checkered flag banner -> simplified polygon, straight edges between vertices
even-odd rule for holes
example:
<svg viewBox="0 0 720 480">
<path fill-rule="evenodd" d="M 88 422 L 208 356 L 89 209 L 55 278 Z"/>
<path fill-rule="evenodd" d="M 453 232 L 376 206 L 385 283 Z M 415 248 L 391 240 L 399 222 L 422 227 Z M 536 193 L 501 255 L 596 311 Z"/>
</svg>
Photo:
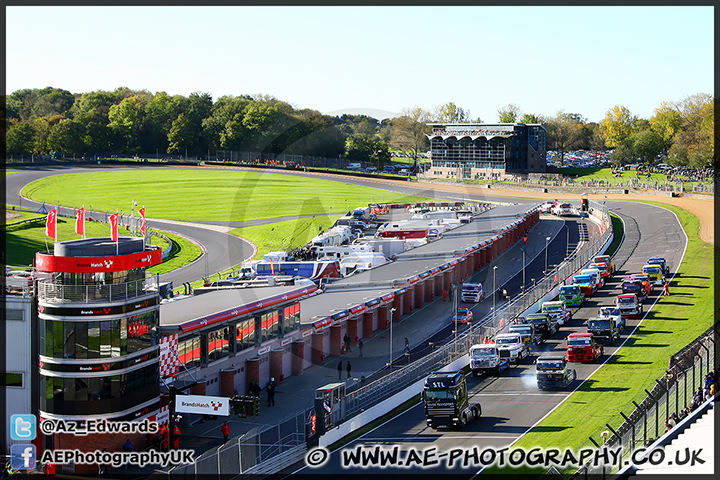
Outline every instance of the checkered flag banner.
<svg viewBox="0 0 720 480">
<path fill-rule="evenodd" d="M 178 354 L 178 334 L 174 334 L 160 338 L 159 343 L 160 347 L 159 370 L 159 374 L 161 378 L 174 377 L 178 375 L 178 365 L 179 361 Z"/>
</svg>

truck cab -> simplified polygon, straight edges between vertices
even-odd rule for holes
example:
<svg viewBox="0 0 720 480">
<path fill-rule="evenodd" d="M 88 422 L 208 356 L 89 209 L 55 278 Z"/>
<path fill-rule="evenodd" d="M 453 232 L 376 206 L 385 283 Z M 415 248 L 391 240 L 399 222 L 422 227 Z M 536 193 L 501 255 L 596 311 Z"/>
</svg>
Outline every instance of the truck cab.
<svg viewBox="0 0 720 480">
<path fill-rule="evenodd" d="M 661 268 L 662 274 L 667 277 L 670 273 L 669 269 L 669 265 L 664 257 L 650 257 L 647 262 L 648 265 L 653 265 L 658 264 Z"/>
<path fill-rule="evenodd" d="M 581 270 L 580 274 L 587 275 L 591 275 L 596 283 L 596 291 L 603 287 L 605 282 L 603 276 L 597 268 L 588 268 Z"/>
<path fill-rule="evenodd" d="M 495 336 L 495 341 L 501 358 L 506 358 L 511 362 L 518 363 L 530 354 L 530 348 L 523 341 L 519 333 L 507 333 L 505 334 L 499 334 Z"/>
<path fill-rule="evenodd" d="M 543 302 L 541 306 L 541 313 L 544 313 L 550 316 L 551 320 L 555 322 L 559 326 L 565 325 L 572 320 L 572 314 L 566 307 L 564 301 L 552 301 L 548 302 Z"/>
<path fill-rule="evenodd" d="M 623 294 L 634 294 L 638 299 L 641 303 L 645 300 L 647 296 L 647 292 L 641 281 L 637 279 L 629 279 L 624 281 L 621 285 L 621 290 Z"/>
<path fill-rule="evenodd" d="M 648 275 L 651 283 L 657 286 L 663 286 L 665 282 L 665 278 L 661 266 L 657 264 L 648 264 L 642 267 L 642 272 Z"/>
<path fill-rule="evenodd" d="M 585 294 L 581 290 L 579 286 L 574 284 L 572 285 L 565 285 L 560 287 L 559 296 L 560 300 L 564 302 L 566 306 L 580 306 L 584 300 Z"/>
<path fill-rule="evenodd" d="M 604 352 L 604 347 L 596 342 L 593 333 L 571 333 L 567 339 L 567 359 L 571 362 L 576 361 L 583 362 L 587 361 L 591 362 L 600 357 Z"/>
<path fill-rule="evenodd" d="M 556 202 L 555 206 L 551 209 L 551 213 L 558 216 L 570 216 L 574 214 L 572 206 L 569 202 Z"/>
<path fill-rule="evenodd" d="M 610 272 L 607 269 L 607 265 L 604 263 L 590 263 L 588 267 L 589 268 L 594 268 L 599 270 L 601 275 L 604 280 L 605 283 L 610 276 Z"/>
<path fill-rule="evenodd" d="M 577 285 L 583 293 L 585 297 L 591 297 L 597 290 L 597 285 L 592 276 L 590 275 L 585 275 L 580 274 L 573 276 L 573 285 Z"/>
<path fill-rule="evenodd" d="M 654 289 L 654 285 L 650 281 L 648 274 L 635 273 L 637 274 L 631 274 L 629 278 L 632 281 L 639 281 L 643 287 L 644 290 L 647 296 L 651 295 Z"/>
<path fill-rule="evenodd" d="M 481 283 L 464 282 L 462 286 L 461 297 L 463 302 L 471 302 L 476 303 L 482 301 L 484 297 L 483 287 Z"/>
<path fill-rule="evenodd" d="M 525 322 L 533 325 L 534 330 L 536 337 L 540 336 L 542 340 L 551 338 L 557 331 L 557 325 L 551 322 L 547 314 L 540 313 L 530 314 L 525 317 Z"/>
<path fill-rule="evenodd" d="M 587 331 L 593 335 L 595 339 L 609 342 L 610 344 L 614 344 L 615 340 L 620 338 L 620 335 L 622 331 L 619 324 L 611 317 L 593 317 L 588 320 L 587 327 Z M 624 321 L 621 328 L 624 330 Z"/>
<path fill-rule="evenodd" d="M 431 373 L 426 379 L 422 395 L 427 424 L 431 429 L 442 428 L 460 427 L 481 416 L 482 412 L 480 404 L 469 402 L 465 376 L 462 371 L 444 373 L 438 372 Z"/>
<path fill-rule="evenodd" d="M 616 296 L 616 304 L 621 313 L 622 317 L 631 317 L 638 318 L 643 312 L 643 305 L 637 295 L 630 293 L 626 294 Z"/>
<path fill-rule="evenodd" d="M 509 361 L 507 357 L 501 357 L 496 343 L 489 343 L 487 344 L 477 344 L 472 346 L 469 351 L 470 361 L 470 367 L 474 377 L 486 372 L 492 372 L 499 376 L 501 371 L 509 367 Z"/>
<path fill-rule="evenodd" d="M 508 327 L 508 333 L 516 333 L 520 335 L 523 342 L 527 345 L 531 345 L 534 335 L 534 331 L 533 324 L 527 323 L 529 324 L 518 324 L 512 325 Z"/>
<path fill-rule="evenodd" d="M 543 355 L 538 358 L 536 362 L 536 370 L 538 389 L 559 388 L 565 388 L 573 382 L 576 378 L 576 372 L 572 369 L 568 368 L 565 357 L 554 355 Z"/>
<path fill-rule="evenodd" d="M 612 258 L 608 255 L 598 255 L 593 258 L 593 263 L 605 263 L 606 265 L 606 269 L 610 272 L 610 276 L 614 274 L 616 270 L 616 266 L 612 262 Z"/>
</svg>

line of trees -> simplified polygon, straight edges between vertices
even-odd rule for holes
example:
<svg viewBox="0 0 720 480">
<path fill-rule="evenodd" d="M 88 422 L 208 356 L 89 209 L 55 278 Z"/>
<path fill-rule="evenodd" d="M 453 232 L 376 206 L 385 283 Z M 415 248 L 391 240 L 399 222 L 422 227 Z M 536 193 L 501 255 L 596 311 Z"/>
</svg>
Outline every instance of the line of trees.
<svg viewBox="0 0 720 480">
<path fill-rule="evenodd" d="M 380 121 L 365 115 L 344 115 L 332 117 L 311 109 L 297 109 L 290 104 L 267 95 L 222 96 L 214 103 L 209 93 L 196 92 L 186 96 L 133 90 L 123 87 L 110 91 L 99 90 L 80 94 L 57 88 L 48 87 L 41 89 L 23 89 L 6 96 L 6 151 L 8 155 L 64 153 L 68 155 L 148 154 L 155 151 L 159 157 L 171 154 L 202 156 L 220 149 L 335 157 L 342 155 L 348 159 L 371 162 L 380 166 L 388 162 L 392 151 L 401 152 L 416 162 L 430 148 L 427 136 L 431 131 L 427 123 L 484 123 L 480 118 L 472 118 L 470 112 L 450 101 L 428 110 L 415 106 L 403 109 L 398 116 Z M 653 160 L 659 153 L 666 153 L 671 164 L 699 167 L 711 165 L 714 153 L 714 100 L 709 94 L 696 94 L 676 102 L 663 102 L 649 120 L 638 118 L 622 105 L 610 108 L 601 123 L 589 122 L 579 114 L 559 111 L 552 117 L 526 113 L 514 103 L 497 110 L 499 123 L 542 123 L 548 128 L 548 149 L 557 151 L 563 160 L 568 151 L 577 149 L 594 150 L 615 149 L 612 159 L 616 163 L 629 163 L 638 159 Z"/>
</svg>

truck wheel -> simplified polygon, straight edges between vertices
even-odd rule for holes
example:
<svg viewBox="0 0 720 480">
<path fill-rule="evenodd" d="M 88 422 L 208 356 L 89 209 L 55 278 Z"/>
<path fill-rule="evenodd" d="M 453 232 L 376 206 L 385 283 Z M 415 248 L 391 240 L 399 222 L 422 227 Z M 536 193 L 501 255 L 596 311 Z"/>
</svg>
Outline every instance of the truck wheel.
<svg viewBox="0 0 720 480">
<path fill-rule="evenodd" d="M 499 378 L 500 374 L 501 370 L 500 371 L 500 367 L 499 365 L 495 367 L 495 372 L 496 376 L 498 376 Z"/>
<path fill-rule="evenodd" d="M 463 427 L 467 425 L 467 423 L 468 423 L 466 414 L 463 414 L 461 420 L 461 424 Z"/>
</svg>

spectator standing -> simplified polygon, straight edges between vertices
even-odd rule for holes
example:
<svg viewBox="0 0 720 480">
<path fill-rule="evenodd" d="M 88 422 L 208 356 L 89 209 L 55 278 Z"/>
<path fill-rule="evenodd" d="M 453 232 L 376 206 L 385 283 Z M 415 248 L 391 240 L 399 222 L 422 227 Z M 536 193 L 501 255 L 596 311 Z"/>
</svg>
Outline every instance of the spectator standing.
<svg viewBox="0 0 720 480">
<path fill-rule="evenodd" d="M 341 360 L 338 364 L 337 368 L 338 372 L 338 380 L 341 380 L 342 378 L 343 364 Z"/>
<path fill-rule="evenodd" d="M 267 393 L 268 397 L 267 399 L 268 403 L 268 407 L 273 406 L 274 406 L 275 386 L 274 377 L 271 377 L 270 381 L 267 386 Z"/>
<path fill-rule="evenodd" d="M 347 374 L 347 378 L 350 379 L 351 377 L 351 364 L 348 360 L 347 363 L 347 368 L 346 366 Z"/>
<path fill-rule="evenodd" d="M 409 341 L 407 337 L 405 337 L 404 342 L 404 344 L 405 352 L 410 353 Z"/>
<path fill-rule="evenodd" d="M 227 443 L 227 442 L 229 438 L 230 431 L 228 422 L 226 420 L 221 427 L 221 432 L 223 435 L 223 439 L 224 437 L 223 443 Z"/>
<path fill-rule="evenodd" d="M 359 339 L 358 341 L 359 357 L 363 357 L 363 347 L 364 345 L 362 339 Z"/>
<path fill-rule="evenodd" d="M 443 302 L 446 302 L 447 300 L 447 290 L 445 289 L 444 288 L 442 293 L 443 295 Z"/>
</svg>

